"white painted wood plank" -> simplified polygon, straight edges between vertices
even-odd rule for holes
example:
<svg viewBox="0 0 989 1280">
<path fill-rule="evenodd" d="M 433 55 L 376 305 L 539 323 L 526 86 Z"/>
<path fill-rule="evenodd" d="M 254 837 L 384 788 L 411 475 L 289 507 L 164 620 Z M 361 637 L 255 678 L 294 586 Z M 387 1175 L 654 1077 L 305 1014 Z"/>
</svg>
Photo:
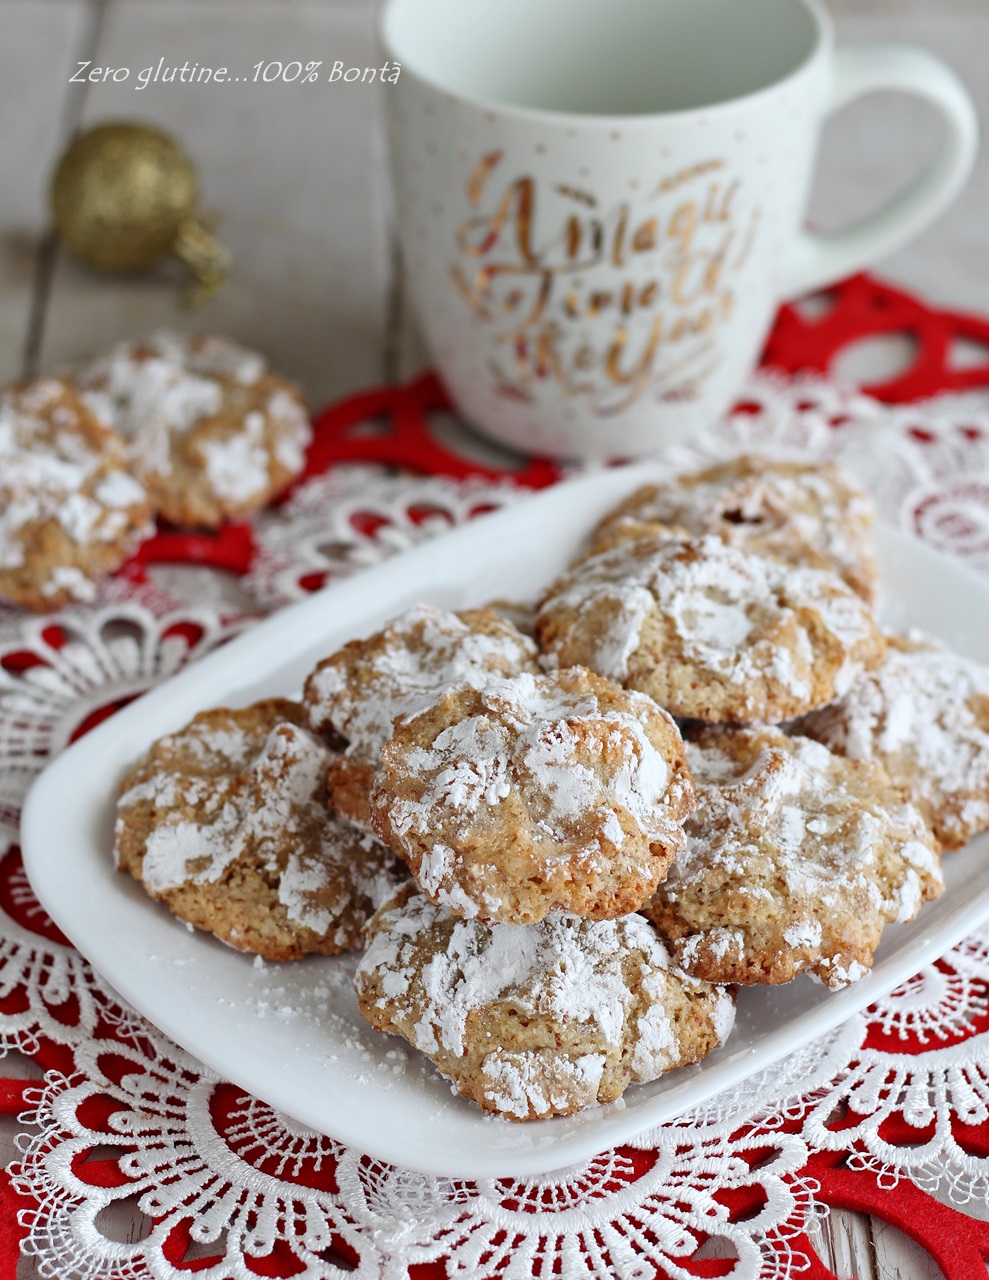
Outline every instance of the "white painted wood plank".
<svg viewBox="0 0 989 1280">
<path fill-rule="evenodd" d="M 325 83 L 333 62 L 362 67 L 378 63 L 369 9 L 320 3 L 247 5 L 221 0 L 163 4 L 108 4 L 96 60 L 98 65 L 130 68 L 130 82 L 90 86 L 83 111 L 87 124 L 112 118 L 146 120 L 172 131 L 186 146 L 199 168 L 205 210 L 218 213 L 218 232 L 236 258 L 232 279 L 217 299 L 198 312 L 184 310 L 169 272 L 124 279 L 95 275 L 61 255 L 56 274 L 43 350 L 43 365 L 49 368 L 84 357 L 102 345 L 168 324 L 188 331 L 210 327 L 261 349 L 278 369 L 297 379 L 315 404 L 384 377 L 383 355 L 390 267 L 383 194 L 384 173 L 379 84 Z M 136 74 L 161 59 L 166 67 L 198 62 L 246 78 L 225 83 L 153 83 L 136 90 Z M 255 63 L 323 61 L 320 83 L 252 83 Z"/>
<path fill-rule="evenodd" d="M 21 376 L 40 244 L 47 222 L 47 183 L 51 167 L 59 150 L 77 49 L 84 39 L 91 10 L 84 0 L 38 5 L 35 0 L 4 0 L 2 7 L 3 36 L 0 40 L 0 201 L 0 383 Z"/>
<path fill-rule="evenodd" d="M 873 1235 L 878 1276 L 878 1280 L 943 1280 L 943 1273 L 927 1252 L 896 1228 L 878 1219 L 873 1219 Z"/>
<path fill-rule="evenodd" d="M 839 1277 L 853 1277 L 857 1280 L 886 1280 L 876 1272 L 869 1217 L 832 1209 L 826 1219 L 812 1223 L 808 1231 L 808 1236 L 822 1261 Z"/>
</svg>

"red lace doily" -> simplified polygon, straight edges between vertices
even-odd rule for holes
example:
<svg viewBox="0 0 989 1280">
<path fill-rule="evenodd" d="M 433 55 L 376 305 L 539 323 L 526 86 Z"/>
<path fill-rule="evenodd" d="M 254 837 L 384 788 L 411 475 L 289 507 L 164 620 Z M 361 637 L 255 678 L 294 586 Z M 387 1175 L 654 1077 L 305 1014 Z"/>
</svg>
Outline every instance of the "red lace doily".
<svg viewBox="0 0 989 1280">
<path fill-rule="evenodd" d="M 949 1144 L 963 1156 L 966 1194 L 983 1196 L 989 1181 L 989 1071 L 965 1075 L 944 1107 L 896 1093 L 887 1066 L 894 1056 L 950 1053 L 952 1046 L 909 1015 L 910 983 L 888 1003 L 863 1015 L 848 1063 L 828 1085 L 761 1127 L 748 1120 L 710 1143 L 731 1141 L 733 1179 L 701 1189 L 668 1173 L 663 1190 L 679 1232 L 661 1239 L 630 1215 L 583 1235 L 581 1249 L 620 1280 L 755 1275 L 742 1269 L 740 1243 L 731 1257 L 709 1247 L 716 1235 L 758 1242 L 760 1275 L 833 1277 L 814 1251 L 800 1206 L 806 1200 L 878 1216 L 898 1227 L 928 1250 L 949 1280 L 985 1280 L 989 1227 L 931 1194 L 939 1153 Z M 0 908 L 12 926 L 0 952 L 0 1017 L 7 1047 L 16 1046 L 49 1074 L 45 1090 L 17 1078 L 0 1078 L 0 1110 L 49 1125 L 27 1152 L 18 1179 L 0 1173 L 0 1276 L 13 1278 L 24 1239 L 34 1230 L 63 1231 L 67 1276 L 81 1256 L 70 1213 L 31 1194 L 47 1161 L 64 1160 L 64 1186 L 76 1185 L 80 1207 L 97 1201 L 83 1189 L 142 1193 L 149 1233 L 170 1269 L 226 1280 L 231 1244 L 220 1254 L 196 1243 L 204 1200 L 170 1198 L 169 1187 L 194 1185 L 166 1174 L 172 1159 L 187 1180 L 199 1156 L 183 1144 L 180 1100 L 168 1080 L 197 1080 L 196 1067 L 176 1058 L 158 1035 L 119 1007 L 41 912 L 25 880 L 12 834 L 0 851 Z M 428 1248 L 418 1244 L 398 1271 L 362 1260 L 363 1224 L 352 1207 L 397 1190 L 399 1176 L 313 1135 L 288 1135 L 234 1087 L 211 1081 L 206 1103 L 213 1132 L 252 1167 L 254 1181 L 275 1177 L 298 1188 L 298 1201 L 282 1195 L 276 1221 L 263 1224 L 246 1191 L 228 1218 L 239 1229 L 236 1276 L 405 1275 L 410 1280 L 443 1280 L 451 1274 L 495 1280 L 521 1242 L 506 1224 L 475 1256 L 470 1249 L 470 1207 L 485 1196 L 509 1224 L 512 1214 L 566 1208 L 513 1185 L 449 1187 L 450 1221 Z M 989 386 L 989 321 L 930 308 L 901 291 L 859 275 L 807 306 L 784 306 L 766 348 L 766 365 L 786 373 L 828 373 L 855 342 L 896 336 L 913 344 L 910 366 L 866 390 L 886 404 L 907 404 L 943 393 Z M 543 488 L 561 477 L 557 463 L 534 458 L 513 469 L 480 465 L 455 452 L 431 430 L 431 419 L 452 409 L 440 382 L 429 372 L 407 385 L 354 395 L 320 413 L 303 483 L 345 462 L 386 464 L 427 475 Z M 146 586 L 152 565 L 202 565 L 246 576 L 261 552 L 255 529 L 242 523 L 205 536 L 161 528 L 119 576 L 121 590 Z M 670 1127 L 662 1140 L 612 1151 L 599 1169 L 584 1170 L 571 1194 L 608 1197 L 655 1174 L 658 1163 L 704 1144 L 704 1125 Z M 927 983 L 942 981 L 960 1042 L 989 1035 L 989 958 L 959 951 L 925 974 Z M 117 640 L 74 636 L 64 626 L 39 622 L 30 644 L 4 658 L 4 671 L 49 690 L 73 682 L 59 655 L 101 644 L 113 662 Z M 226 636 L 188 614 L 160 620 L 154 648 L 170 671 Z M 131 694 L 111 705 L 85 705 L 70 733 L 54 711 L 38 755 L 90 729 Z M 916 1153 L 910 1176 L 890 1185 L 877 1152 L 884 1142 Z M 105 1280 L 157 1275 L 108 1245 Z M 567 1274 L 561 1243 L 532 1262 L 532 1275 Z M 138 690 L 145 671 L 132 653 L 121 660 Z M 76 1088 L 81 1077 L 106 1080 L 105 1093 Z M 17 811 L 0 791 L 0 826 Z M 279 1139 L 260 1149 L 255 1136 L 267 1126 Z M 774 1160 L 787 1167 L 775 1182 L 765 1172 Z M 801 1145 L 811 1125 L 819 1137 L 813 1150 Z M 209 1185 L 209 1206 L 231 1190 Z M 562 1173 L 545 1195 L 564 1196 Z M 692 1155 L 691 1178 L 706 1166 Z M 156 1084 L 141 1094 L 142 1072 Z M 163 1180 L 150 1192 L 149 1169 Z"/>
</svg>

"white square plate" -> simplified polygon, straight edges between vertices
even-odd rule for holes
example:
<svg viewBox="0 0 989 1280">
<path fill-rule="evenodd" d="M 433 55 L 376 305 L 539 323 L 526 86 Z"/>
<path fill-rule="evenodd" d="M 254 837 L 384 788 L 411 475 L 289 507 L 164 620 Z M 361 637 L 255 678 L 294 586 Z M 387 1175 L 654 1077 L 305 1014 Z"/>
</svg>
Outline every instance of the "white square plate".
<svg viewBox="0 0 989 1280">
<path fill-rule="evenodd" d="M 38 896 L 56 923 L 122 996 L 179 1044 L 223 1076 L 312 1128 L 386 1161 L 438 1175 L 484 1177 L 542 1173 L 585 1158 L 688 1109 L 823 1034 L 939 956 L 989 916 L 989 835 L 945 859 L 947 891 L 911 925 L 888 927 L 872 972 L 858 984 L 834 994 L 802 977 L 785 987 L 744 989 L 740 994 L 737 1026 L 727 1045 L 702 1064 L 629 1089 L 623 1106 L 595 1107 L 577 1116 L 518 1124 L 489 1117 L 458 1096 L 404 1042 L 378 1034 L 361 1020 L 351 988 L 352 956 L 262 967 L 203 933 L 192 933 L 112 866 L 116 783 L 155 738 L 177 729 L 207 706 L 244 706 L 264 695 L 294 695 L 318 660 L 418 601 L 458 610 L 493 599 L 531 600 L 565 567 L 598 517 L 639 485 L 666 474 L 653 465 L 602 472 L 564 484 L 421 546 L 278 613 L 120 712 L 59 756 L 37 781 L 25 807 L 22 835 L 27 871 Z M 989 584 L 902 533 L 881 528 L 878 538 L 882 620 L 890 627 L 920 626 L 970 657 L 989 663 Z"/>
</svg>

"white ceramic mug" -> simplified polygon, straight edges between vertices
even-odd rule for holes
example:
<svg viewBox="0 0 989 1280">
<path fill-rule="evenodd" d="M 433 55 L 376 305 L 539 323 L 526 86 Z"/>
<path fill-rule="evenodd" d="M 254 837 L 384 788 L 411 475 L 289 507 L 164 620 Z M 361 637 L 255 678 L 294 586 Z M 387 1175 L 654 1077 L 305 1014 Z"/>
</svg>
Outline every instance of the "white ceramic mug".
<svg viewBox="0 0 989 1280">
<path fill-rule="evenodd" d="M 977 144 L 975 108 L 950 69 L 920 49 L 886 46 L 834 49 L 832 23 L 817 0 L 389 0 L 381 23 L 386 53 L 403 68 L 387 96 L 398 224 L 417 314 L 443 379 L 466 420 L 501 442 L 529 452 L 585 457 L 642 455 L 683 438 L 723 413 L 755 363 L 779 301 L 835 281 L 901 245 L 929 222 L 959 190 L 971 169 Z M 926 170 L 885 208 L 837 234 L 809 235 L 802 226 L 819 136 L 829 114 L 861 94 L 883 89 L 906 90 L 932 103 L 945 122 L 945 142 Z"/>
</svg>

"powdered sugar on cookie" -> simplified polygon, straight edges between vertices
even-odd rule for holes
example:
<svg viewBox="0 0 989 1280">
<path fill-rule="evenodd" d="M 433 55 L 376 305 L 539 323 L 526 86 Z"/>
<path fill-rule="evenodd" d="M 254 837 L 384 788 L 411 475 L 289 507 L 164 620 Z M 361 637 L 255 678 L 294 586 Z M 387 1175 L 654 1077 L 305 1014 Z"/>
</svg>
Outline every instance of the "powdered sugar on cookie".
<svg viewBox="0 0 989 1280">
<path fill-rule="evenodd" d="M 303 403 L 293 388 L 269 371 L 263 358 L 221 337 L 208 335 L 192 338 L 164 331 L 141 343 L 123 343 L 78 371 L 75 378 L 90 406 L 127 440 L 132 465 L 154 496 L 162 512 L 177 523 L 219 524 L 224 519 L 256 510 L 300 471 L 312 432 Z"/>
<path fill-rule="evenodd" d="M 558 836 L 560 827 L 584 818 L 601 799 L 603 790 L 597 758 L 587 759 L 585 731 L 592 720 L 600 756 L 611 757 L 607 793 L 614 804 L 628 811 L 648 837 L 665 829 L 660 817 L 671 783 L 671 768 L 666 758 L 649 739 L 636 713 L 652 711 L 644 697 L 628 694 L 628 710 L 603 705 L 600 697 L 583 683 L 564 684 L 558 676 L 535 677 L 526 673 L 511 680 L 492 680 L 479 694 L 481 713 L 454 724 L 439 734 L 428 748 L 413 748 L 403 760 L 410 776 L 429 780 L 429 788 L 419 802 L 404 802 L 390 809 L 390 825 L 395 832 L 430 830 L 434 806 L 439 804 L 473 818 L 481 806 L 495 807 L 509 796 L 516 773 L 530 777 L 543 802 L 537 821 L 547 832 Z M 609 825 L 617 844 L 625 837 L 616 820 Z"/>
<path fill-rule="evenodd" d="M 376 1025 L 405 1036 L 486 1109 L 517 1119 L 574 1111 L 593 1102 L 614 1100 L 632 1081 L 653 1079 L 674 1066 L 701 1058 L 729 1034 L 734 1012 L 730 995 L 677 971 L 659 937 L 640 916 L 596 923 L 570 916 L 555 916 L 533 926 L 485 925 L 456 919 L 410 887 L 399 891 L 369 925 L 369 946 L 354 979 L 363 1014 Z"/>
<path fill-rule="evenodd" d="M 460 686 L 414 717 L 397 722 L 392 741 L 385 746 L 371 804 L 377 833 L 406 859 L 426 892 L 458 913 L 519 923 L 536 921 L 552 910 L 571 910 L 603 919 L 636 908 L 663 874 L 681 839 L 680 821 L 692 804 L 692 789 L 679 734 L 671 718 L 642 695 L 630 693 L 581 669 L 537 676 L 525 672 L 509 680 L 491 679 L 481 690 Z"/>
<path fill-rule="evenodd" d="M 828 461 L 811 464 L 774 460 L 753 453 L 697 473 L 680 475 L 663 484 L 647 486 L 637 491 L 602 520 L 592 536 L 592 548 L 602 549 L 620 539 L 635 536 L 637 529 L 653 524 L 682 529 L 693 535 L 716 534 L 728 544 L 796 566 L 830 569 L 843 578 L 858 594 L 871 599 L 876 574 L 869 540 L 875 516 L 872 501 L 836 463 Z"/>
<path fill-rule="evenodd" d="M 673 941 L 679 961 L 690 971 L 717 981 L 783 982 L 804 971 L 815 973 L 831 986 L 843 985 L 842 974 L 867 971 L 884 924 L 912 920 L 925 900 L 939 895 L 943 885 L 933 837 L 917 811 L 905 803 L 880 766 L 844 760 L 808 739 L 791 739 L 778 730 L 707 730 L 687 751 L 698 789 L 698 810 L 686 821 L 686 845 L 645 911 Z"/>
<path fill-rule="evenodd" d="M 927 818 L 944 848 L 957 849 L 989 826 L 989 668 L 952 653 L 937 642 L 917 633 L 890 639 L 884 662 L 878 669 L 860 677 L 841 700 L 794 723 L 792 730 L 815 738 L 850 759 L 879 761 Z"/>
<path fill-rule="evenodd" d="M 137 876 L 151 895 L 165 901 L 177 914 L 230 940 L 236 938 L 271 958 L 286 958 L 280 951 L 320 950 L 327 954 L 355 944 L 363 922 L 401 880 L 389 852 L 329 814 L 325 804 L 325 775 L 331 757 L 325 746 L 297 722 L 301 715 L 292 704 L 275 701 L 239 712 L 206 712 L 180 733 L 161 740 L 130 778 L 119 803 L 117 851 L 120 864 Z M 282 911 L 264 919 L 277 903 Z"/>
<path fill-rule="evenodd" d="M 5 391 L 0 398 L 0 594 L 33 608 L 54 608 L 63 602 L 93 600 L 99 580 L 122 563 L 140 539 L 151 531 L 148 499 L 141 485 L 126 472 L 122 443 L 90 413 L 69 384 L 60 379 L 46 378 Z"/>
<path fill-rule="evenodd" d="M 208 369 L 200 372 L 191 366 L 186 342 L 176 334 L 160 333 L 144 343 L 122 343 L 81 370 L 77 379 L 90 406 L 134 446 L 134 453 L 144 467 L 166 476 L 172 473 L 171 434 L 187 434 L 197 423 L 218 413 L 223 402 L 222 387 Z"/>
<path fill-rule="evenodd" d="M 580 663 L 631 688 L 641 689 L 675 714 L 714 721 L 778 721 L 788 716 L 787 708 L 820 706 L 848 687 L 862 670 L 879 662 L 884 645 L 865 603 L 833 574 L 812 569 L 794 569 L 773 560 L 741 552 L 713 536 L 693 538 L 665 533 L 620 543 L 581 562 L 548 591 L 537 616 L 537 634 L 544 648 L 562 665 Z"/>
<path fill-rule="evenodd" d="M 304 700 L 312 726 L 320 732 L 336 732 L 347 740 L 347 754 L 376 764 L 383 745 L 390 739 L 395 718 L 414 714 L 453 686 L 481 687 L 493 676 L 509 676 L 521 671 L 538 671 L 536 645 L 512 625 L 487 608 L 456 614 L 426 604 L 412 607 L 367 640 L 352 642 L 320 664 L 306 682 Z"/>
</svg>

